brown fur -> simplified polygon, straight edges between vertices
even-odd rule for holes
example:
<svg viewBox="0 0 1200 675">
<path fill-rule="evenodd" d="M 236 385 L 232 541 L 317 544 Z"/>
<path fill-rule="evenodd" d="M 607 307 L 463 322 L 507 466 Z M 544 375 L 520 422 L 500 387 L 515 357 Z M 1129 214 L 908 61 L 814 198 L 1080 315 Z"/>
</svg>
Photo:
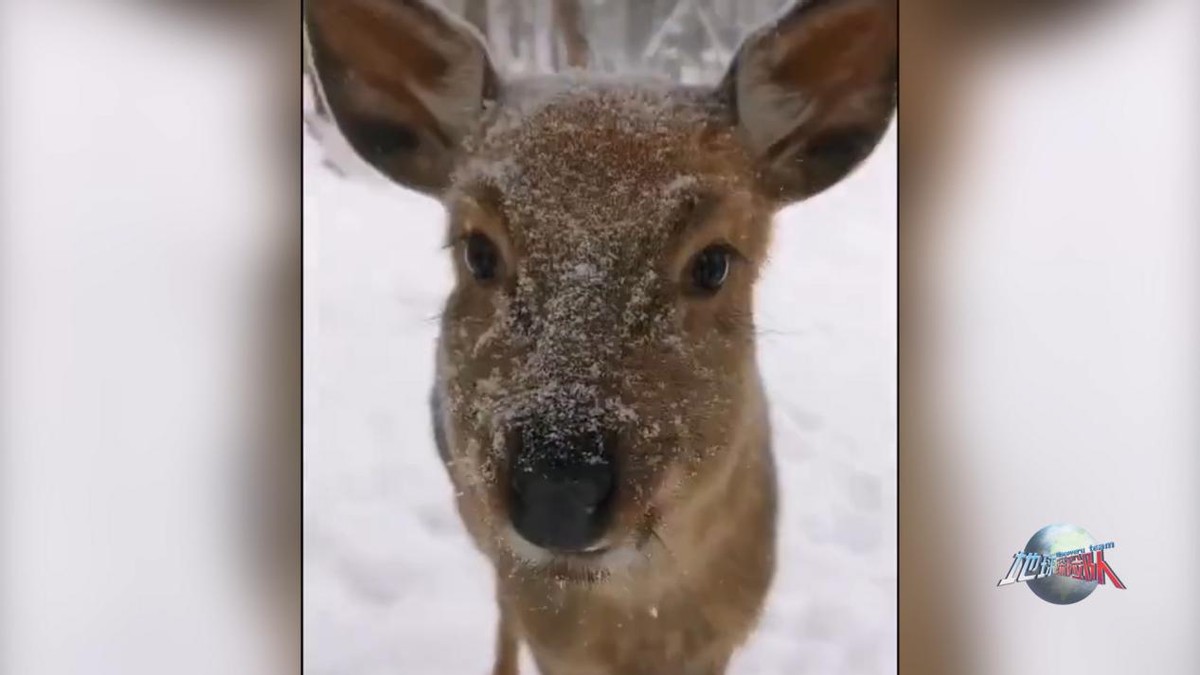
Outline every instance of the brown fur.
<svg viewBox="0 0 1200 675">
<path fill-rule="evenodd" d="M 502 291 L 478 286 L 459 266 L 459 283 L 447 303 L 440 349 L 436 420 L 450 440 L 445 452 L 467 528 L 497 568 L 502 624 L 498 662 L 508 663 L 513 638 L 528 640 L 545 674 L 718 672 L 755 623 L 773 570 L 775 499 L 764 401 L 755 366 L 753 332 L 749 317 L 753 279 L 766 251 L 772 205 L 751 190 L 749 160 L 733 140 L 725 121 L 696 95 L 613 84 L 559 100 L 551 93 L 537 110 L 500 110 L 469 144 L 477 147 L 450 196 L 452 242 L 468 231 L 483 231 L 499 243 L 509 266 L 522 266 L 531 282 Z M 609 539 L 638 549 L 629 569 L 612 572 L 592 567 L 582 558 L 539 567 L 521 559 L 506 538 L 506 457 L 495 428 L 524 413 L 522 400 L 552 405 L 565 382 L 617 418 L 627 409 L 637 416 L 623 425 L 618 462 L 623 493 Z M 744 256 L 721 295 L 713 298 L 680 297 L 679 280 L 693 254 L 714 241 L 729 242 Z M 531 348 L 523 313 L 553 316 L 564 291 L 578 321 L 546 327 L 555 340 Z M 612 261 L 604 283 L 581 291 L 553 276 L 586 261 Z M 559 205 L 523 192 L 530 189 L 572 197 Z M 500 177 L 491 164 L 515 156 L 521 158 Z M 687 208 L 700 198 L 711 208 Z M 586 362 L 600 368 L 576 372 Z"/>
</svg>

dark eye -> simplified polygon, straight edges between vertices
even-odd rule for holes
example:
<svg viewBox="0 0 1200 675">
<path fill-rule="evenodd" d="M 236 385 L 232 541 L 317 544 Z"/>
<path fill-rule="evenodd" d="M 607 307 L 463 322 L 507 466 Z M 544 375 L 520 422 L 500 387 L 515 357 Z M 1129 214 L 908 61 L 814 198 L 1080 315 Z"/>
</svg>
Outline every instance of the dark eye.
<svg viewBox="0 0 1200 675">
<path fill-rule="evenodd" d="M 712 294 L 718 291 L 723 285 L 728 277 L 731 261 L 731 251 L 727 246 L 713 245 L 702 250 L 691 262 L 690 278 L 693 288 L 701 294 Z"/>
<path fill-rule="evenodd" d="M 485 235 L 478 233 L 472 233 L 466 237 L 464 252 L 464 260 L 468 269 L 476 280 L 483 281 L 491 281 L 497 277 L 500 263 L 500 255 L 494 243 Z"/>
</svg>

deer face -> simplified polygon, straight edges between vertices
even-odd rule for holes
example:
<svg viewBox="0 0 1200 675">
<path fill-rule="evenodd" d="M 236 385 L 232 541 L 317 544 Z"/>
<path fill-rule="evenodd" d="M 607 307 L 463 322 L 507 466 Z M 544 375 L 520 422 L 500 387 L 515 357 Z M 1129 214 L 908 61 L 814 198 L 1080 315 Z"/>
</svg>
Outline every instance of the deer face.
<svg viewBox="0 0 1200 675">
<path fill-rule="evenodd" d="M 648 536 L 658 512 L 702 465 L 733 461 L 735 453 L 723 452 L 748 425 L 759 422 L 747 404 L 756 385 L 751 314 L 751 285 L 766 248 L 769 204 L 751 188 L 749 159 L 714 109 L 695 93 L 615 84 L 560 88 L 552 84 L 550 91 L 527 92 L 516 106 L 501 104 L 467 142 L 472 157 L 453 175 L 448 199 L 458 282 L 445 311 L 441 358 L 452 446 L 486 489 L 489 508 L 518 547 L 573 552 L 619 546 Z"/>
<path fill-rule="evenodd" d="M 468 525 L 485 548 L 547 569 L 563 562 L 600 572 L 637 557 L 629 555 L 711 495 L 763 437 L 764 412 L 754 354 L 752 285 L 767 250 L 770 217 L 780 205 L 813 194 L 841 179 L 870 152 L 886 127 L 893 109 L 895 36 L 892 7 L 874 0 L 824 0 L 793 11 L 746 41 L 721 85 L 711 89 L 567 78 L 501 83 L 473 32 L 422 3 L 393 0 L 329 0 L 309 4 L 313 57 L 331 108 L 348 140 L 365 158 L 399 182 L 440 197 L 450 213 L 449 248 L 455 259 L 456 285 L 446 304 L 438 357 L 437 426 Z"/>
</svg>

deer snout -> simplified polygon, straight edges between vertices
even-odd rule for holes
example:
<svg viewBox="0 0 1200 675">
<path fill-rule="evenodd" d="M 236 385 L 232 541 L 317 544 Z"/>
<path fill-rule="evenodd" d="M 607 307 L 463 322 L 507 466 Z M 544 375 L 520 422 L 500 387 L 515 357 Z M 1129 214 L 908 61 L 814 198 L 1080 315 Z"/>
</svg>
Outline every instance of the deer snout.
<svg viewBox="0 0 1200 675">
<path fill-rule="evenodd" d="M 516 446 L 512 455 L 509 508 L 513 528 L 523 537 L 539 547 L 563 553 L 585 551 L 602 537 L 610 519 L 617 480 L 613 448 L 615 435 L 600 433 L 562 433 L 556 430 L 535 430 L 527 428 L 513 435 Z"/>
</svg>

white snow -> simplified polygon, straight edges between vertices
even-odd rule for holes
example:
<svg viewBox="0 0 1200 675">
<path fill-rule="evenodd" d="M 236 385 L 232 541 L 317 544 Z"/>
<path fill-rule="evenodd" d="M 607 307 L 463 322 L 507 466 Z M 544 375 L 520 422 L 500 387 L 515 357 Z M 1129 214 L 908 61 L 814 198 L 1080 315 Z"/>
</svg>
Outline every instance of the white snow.
<svg viewBox="0 0 1200 675">
<path fill-rule="evenodd" d="M 491 568 L 468 539 L 453 506 L 452 488 L 434 449 L 427 406 L 440 306 L 452 282 L 441 205 L 415 193 L 340 178 L 323 165 L 320 144 L 306 137 L 304 181 L 305 245 L 305 480 L 305 671 L 313 675 L 478 674 L 489 671 L 493 651 L 495 614 Z M 894 671 L 896 643 L 896 397 L 896 134 L 893 128 L 872 158 L 847 181 L 804 205 L 788 208 L 777 220 L 771 261 L 757 289 L 760 360 L 771 402 L 779 476 L 783 492 L 778 575 L 759 631 L 736 658 L 730 673 L 881 673 Z"/>
</svg>

